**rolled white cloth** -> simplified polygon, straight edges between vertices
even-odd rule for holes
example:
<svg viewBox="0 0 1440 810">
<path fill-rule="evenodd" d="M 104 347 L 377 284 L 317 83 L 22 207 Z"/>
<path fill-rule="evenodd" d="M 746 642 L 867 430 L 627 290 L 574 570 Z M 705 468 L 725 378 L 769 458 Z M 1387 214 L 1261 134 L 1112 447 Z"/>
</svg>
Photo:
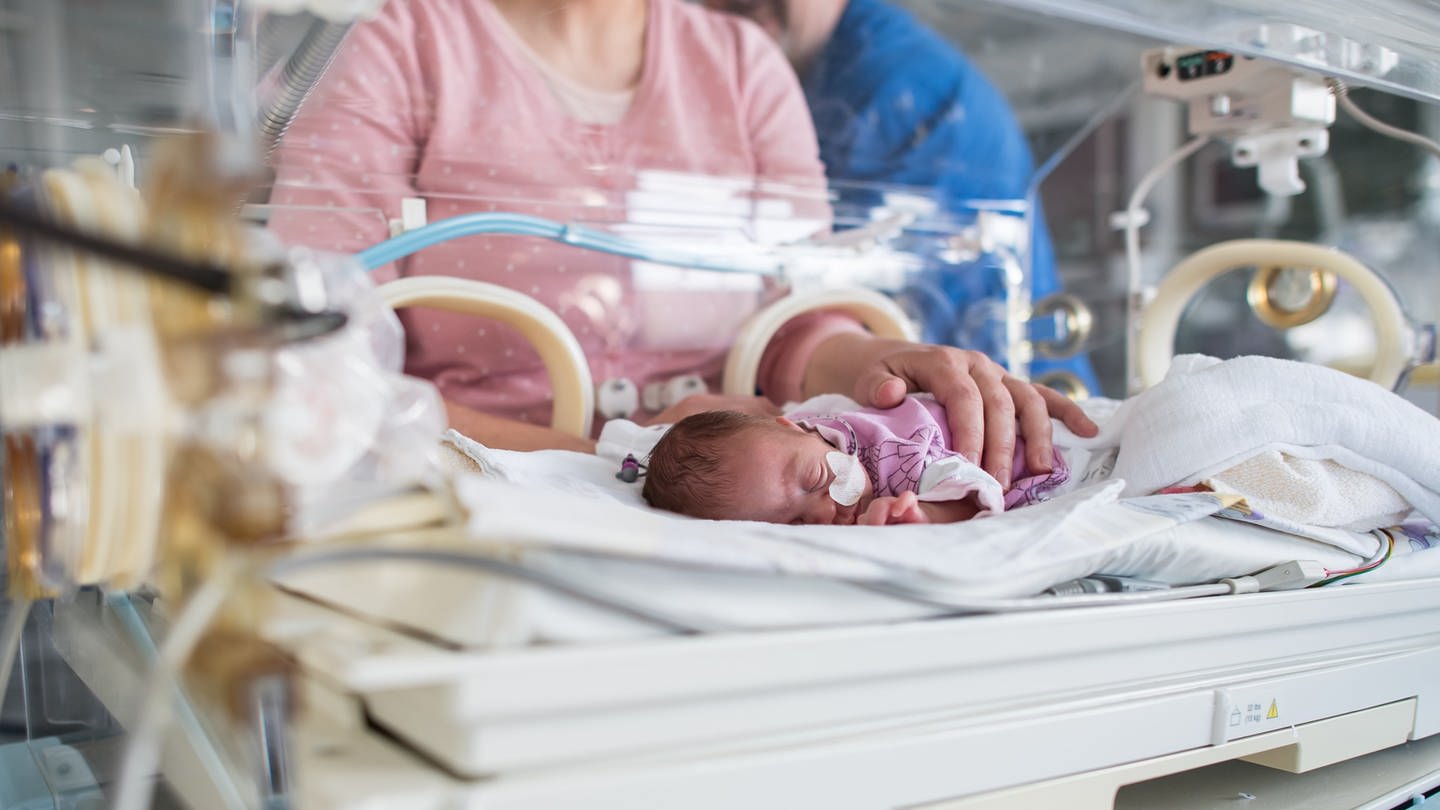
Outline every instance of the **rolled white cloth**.
<svg viewBox="0 0 1440 810">
<path fill-rule="evenodd" d="M 1119 447 L 1110 476 L 1126 480 L 1126 497 L 1207 481 L 1220 482 L 1274 508 L 1281 502 L 1312 525 L 1354 528 L 1392 524 L 1400 507 L 1397 497 L 1431 520 L 1440 522 L 1440 420 L 1376 384 L 1322 366 L 1264 357 L 1241 357 L 1223 361 L 1197 354 L 1177 357 L 1164 381 L 1102 414 L 1100 435 L 1091 439 L 1076 437 L 1056 422 L 1056 445 L 1091 450 Z M 1289 472 L 1274 466 L 1275 478 L 1253 474 L 1261 468 L 1239 466 L 1269 453 L 1288 460 Z"/>
</svg>

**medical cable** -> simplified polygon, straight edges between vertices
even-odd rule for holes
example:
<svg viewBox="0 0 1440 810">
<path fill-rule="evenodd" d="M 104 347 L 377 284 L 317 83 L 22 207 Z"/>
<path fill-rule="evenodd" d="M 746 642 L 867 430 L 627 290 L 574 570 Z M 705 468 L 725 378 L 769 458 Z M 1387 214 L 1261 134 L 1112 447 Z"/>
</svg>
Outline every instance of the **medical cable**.
<svg viewBox="0 0 1440 810">
<path fill-rule="evenodd" d="M 1061 162 L 1068 158 L 1103 125 L 1113 120 L 1118 113 L 1137 96 L 1143 85 L 1142 79 L 1137 78 L 1119 92 L 1107 103 L 1094 112 L 1070 137 L 1051 153 L 1049 157 L 1034 170 L 1030 180 L 1030 188 L 1033 193 L 1051 175 Z"/>
<path fill-rule="evenodd" d="M 33 603 L 29 598 L 15 598 L 10 601 L 3 632 L 0 636 L 0 707 L 4 706 L 4 701 L 15 662 L 18 657 L 23 631 Z"/>
<path fill-rule="evenodd" d="M 777 259 L 763 257 L 745 261 L 738 257 L 721 259 L 649 247 L 590 228 L 563 223 L 528 215 L 495 212 L 466 214 L 441 220 L 404 233 L 359 252 L 356 257 L 367 270 L 372 270 L 431 246 L 470 235 L 491 234 L 534 236 L 578 247 L 649 262 L 712 271 L 777 276 L 783 275 L 783 264 Z"/>
<path fill-rule="evenodd" d="M 1157 590 L 1110 593 L 1099 593 L 1071 596 L 1044 596 L 1009 598 L 975 598 L 953 597 L 945 594 L 929 583 L 904 583 L 879 580 L 850 580 L 852 585 L 914 603 L 940 608 L 955 614 L 991 614 L 1053 610 L 1074 607 L 1095 607 L 1160 602 L 1219 595 L 1226 595 L 1239 592 L 1229 584 L 1215 583 Z"/>
<path fill-rule="evenodd" d="M 1101 574 L 1097 573 L 1053 586 L 1045 591 L 1046 595 L 1064 596 L 1114 592 L 1125 592 L 1167 590 L 1171 588 L 1169 584 L 1158 581 L 1130 577 Z"/>
<path fill-rule="evenodd" d="M 1325 569 L 1326 579 L 1308 586 L 1314 588 L 1321 587 L 1372 571 L 1389 561 L 1393 555 L 1395 542 L 1392 534 L 1386 529 L 1376 529 L 1375 534 L 1383 534 L 1382 549 L 1375 558 L 1356 568 L 1335 570 Z"/>
<path fill-rule="evenodd" d="M 854 585 L 916 603 L 939 607 L 959 614 L 1019 612 L 1153 603 L 1212 596 L 1304 588 L 1324 578 L 1324 569 L 1317 562 L 1292 560 L 1247 576 L 1225 578 L 1213 583 L 1162 589 L 1099 593 L 1074 596 L 1047 596 L 1012 598 L 975 598 L 951 597 L 936 587 L 943 583 L 921 581 L 897 582 L 850 580 Z"/>
<path fill-rule="evenodd" d="M 1350 98 L 1348 86 L 1336 79 L 1327 79 L 1327 83 L 1340 106 L 1361 124 L 1374 131 L 1392 138 L 1419 146 L 1431 152 L 1435 157 L 1440 157 L 1440 144 L 1415 133 L 1378 120 L 1363 110 Z"/>
<path fill-rule="evenodd" d="M 1211 136 L 1201 135 L 1186 143 L 1149 170 L 1136 185 L 1129 199 L 1127 207 L 1118 217 L 1123 225 L 1128 285 L 1127 290 L 1131 298 L 1127 303 L 1126 314 L 1126 389 L 1133 393 L 1137 383 L 1138 361 L 1136 333 L 1139 310 L 1143 302 L 1134 298 L 1143 295 L 1142 284 L 1143 269 L 1141 262 L 1139 231 L 1149 218 L 1142 206 L 1152 189 L 1166 173 L 1209 143 Z"/>
</svg>

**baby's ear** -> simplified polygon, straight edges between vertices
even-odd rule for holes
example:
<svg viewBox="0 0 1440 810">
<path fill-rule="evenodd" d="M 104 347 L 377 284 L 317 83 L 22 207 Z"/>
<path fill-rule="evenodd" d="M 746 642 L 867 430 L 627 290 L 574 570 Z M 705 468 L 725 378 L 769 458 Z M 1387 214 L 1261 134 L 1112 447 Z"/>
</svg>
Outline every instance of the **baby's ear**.
<svg viewBox="0 0 1440 810">
<path fill-rule="evenodd" d="M 793 421 L 782 415 L 775 417 L 775 421 L 782 426 L 799 431 L 804 432 L 804 428 L 803 428 Z"/>
</svg>

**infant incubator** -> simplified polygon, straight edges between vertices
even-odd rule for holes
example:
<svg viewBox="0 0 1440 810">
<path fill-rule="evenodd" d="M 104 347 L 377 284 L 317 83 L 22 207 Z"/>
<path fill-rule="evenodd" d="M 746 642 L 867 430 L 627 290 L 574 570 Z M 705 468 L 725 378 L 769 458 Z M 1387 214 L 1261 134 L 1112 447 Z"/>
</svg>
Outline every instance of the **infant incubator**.
<svg viewBox="0 0 1440 810">
<path fill-rule="evenodd" d="M 872 529 L 696 522 L 647 510 L 618 471 L 629 430 L 692 393 L 756 394 L 768 346 L 799 318 L 848 317 L 878 336 L 978 349 L 1018 376 L 1102 403 L 1160 385 L 1176 353 L 1270 354 L 1334 366 L 1437 412 L 1435 264 L 1426 242 L 1436 182 L 1434 134 L 1439 54 L 1392 19 L 1440 32 L 1434 12 L 1396 0 L 1359 23 L 1325 2 L 1157 10 L 1125 0 L 907 4 L 990 72 L 1033 137 L 1036 177 L 1025 198 L 946 203 L 926 188 L 849 182 L 824 187 L 593 162 L 579 184 L 507 155 L 527 134 L 485 130 L 474 149 L 415 156 L 335 150 L 346 132 L 300 116 L 346 77 L 335 55 L 385 4 L 371 0 L 87 3 L 0 1 L 0 421 L 8 604 L 0 647 L 0 794 L 12 805 L 248 807 L 836 806 L 841 807 L 1154 806 L 1191 770 L 1307 796 L 1306 773 L 1387 773 L 1346 786 L 1353 806 L 1390 807 L 1437 789 L 1440 535 L 1421 512 L 1380 529 L 1303 535 L 1270 529 L 1251 504 L 1211 492 L 1133 493 L 1098 479 L 1051 502 L 967 524 Z M 504 392 L 518 417 L 601 443 L 597 454 L 503 452 L 446 429 L 445 397 L 484 411 Z M 1034 294 L 1037 228 L 1044 228 L 1066 289 Z M 1388 197 L 1375 177 L 1418 169 Z M 501 283 L 462 278 L 483 263 Z"/>
</svg>

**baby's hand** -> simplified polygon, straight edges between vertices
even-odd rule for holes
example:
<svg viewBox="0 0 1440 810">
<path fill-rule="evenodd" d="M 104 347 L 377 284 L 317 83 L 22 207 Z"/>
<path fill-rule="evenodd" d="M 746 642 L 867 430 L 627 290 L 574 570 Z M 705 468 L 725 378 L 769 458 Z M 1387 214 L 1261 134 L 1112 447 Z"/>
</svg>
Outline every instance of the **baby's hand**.
<svg viewBox="0 0 1440 810">
<path fill-rule="evenodd" d="M 857 522 L 860 525 L 882 525 L 920 523 L 929 523 L 929 519 L 921 509 L 915 493 L 907 491 L 897 496 L 884 496 L 876 498 L 869 504 Z"/>
</svg>

